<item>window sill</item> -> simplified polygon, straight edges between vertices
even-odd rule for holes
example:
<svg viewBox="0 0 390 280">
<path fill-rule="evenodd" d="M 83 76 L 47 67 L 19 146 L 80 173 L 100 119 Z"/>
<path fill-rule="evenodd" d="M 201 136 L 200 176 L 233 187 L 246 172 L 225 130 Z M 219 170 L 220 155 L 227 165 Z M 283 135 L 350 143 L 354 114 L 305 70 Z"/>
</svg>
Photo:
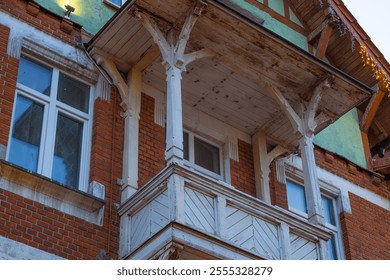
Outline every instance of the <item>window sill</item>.
<svg viewBox="0 0 390 280">
<path fill-rule="evenodd" d="M 23 169 L 13 165 L 3 160 L 0 160 L 0 188 L 23 197 L 37 202 L 65 213 L 98 225 L 102 225 L 103 219 L 105 201 L 104 200 L 81 191 L 72 189 L 68 187 L 59 184 L 45 177 L 35 173 L 29 172 Z"/>
</svg>

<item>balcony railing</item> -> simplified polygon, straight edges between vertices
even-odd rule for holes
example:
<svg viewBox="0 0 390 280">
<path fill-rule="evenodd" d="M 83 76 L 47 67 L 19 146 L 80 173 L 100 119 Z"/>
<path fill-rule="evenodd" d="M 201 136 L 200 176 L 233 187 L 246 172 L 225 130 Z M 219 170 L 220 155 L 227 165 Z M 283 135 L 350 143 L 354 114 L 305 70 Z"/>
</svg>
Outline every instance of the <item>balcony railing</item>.
<svg viewBox="0 0 390 280">
<path fill-rule="evenodd" d="M 241 192 L 222 182 L 218 182 L 180 166 L 175 165 L 166 168 L 157 176 L 121 206 L 119 210 L 121 217 L 121 249 L 120 254 L 122 258 L 149 258 L 160 249 L 173 241 L 184 246 L 190 246 L 215 257 L 224 259 L 237 258 L 287 259 L 325 259 L 327 255 L 326 243 L 332 234 L 322 227 L 311 224 L 306 220 L 279 207 L 266 204 L 258 199 Z M 174 223 L 175 227 L 168 227 Z"/>
</svg>

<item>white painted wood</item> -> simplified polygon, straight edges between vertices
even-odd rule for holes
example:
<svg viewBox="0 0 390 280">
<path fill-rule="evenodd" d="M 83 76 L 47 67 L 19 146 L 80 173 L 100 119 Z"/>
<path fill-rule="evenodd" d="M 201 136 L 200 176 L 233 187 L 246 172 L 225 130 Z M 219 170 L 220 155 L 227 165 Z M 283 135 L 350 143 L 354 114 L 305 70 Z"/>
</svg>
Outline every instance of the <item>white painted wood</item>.
<svg viewBox="0 0 390 280">
<path fill-rule="evenodd" d="M 185 190 L 185 210 L 184 210 L 186 218 L 185 217 L 185 222 L 198 228 L 205 232 L 215 234 L 216 230 L 215 204 L 214 198 L 205 194 L 201 193 L 190 188 L 186 187 Z"/>
<path fill-rule="evenodd" d="M 127 215 L 123 215 L 120 217 L 120 221 L 119 242 L 119 258 L 123 258 L 125 256 L 130 253 L 131 249 L 131 240 L 130 242 L 131 234 L 130 230 L 131 226 L 131 220 L 130 216 L 126 214 Z"/>
<path fill-rule="evenodd" d="M 303 172 L 304 178 L 304 185 L 307 204 L 308 216 L 310 221 L 315 223 L 322 224 L 324 223 L 324 218 L 322 213 L 321 196 L 318 179 L 314 153 L 313 137 L 303 136 L 299 141 L 299 148 L 301 152 Z"/>
<path fill-rule="evenodd" d="M 121 202 L 125 201 L 138 190 L 138 159 L 139 137 L 139 116 L 141 108 L 141 100 L 142 78 L 141 72 L 137 68 L 132 68 L 128 73 L 128 85 L 126 85 L 128 89 L 126 95 L 126 103 L 129 107 L 125 113 L 124 142 L 123 159 L 122 182 Z"/>
<path fill-rule="evenodd" d="M 166 137 L 166 151 L 165 158 L 168 164 L 175 162 L 183 158 L 183 125 L 182 114 L 181 75 L 182 70 L 174 66 L 167 69 L 167 114 Z"/>
<path fill-rule="evenodd" d="M 268 259 L 280 259 L 280 254 L 279 235 L 277 226 L 259 218 L 253 216 L 240 210 L 236 209 L 233 207 L 228 206 L 226 210 L 227 217 L 226 221 L 227 237 L 230 242 L 237 244 L 240 248 L 246 249 L 256 254 L 267 258 Z"/>
<path fill-rule="evenodd" d="M 291 233 L 290 236 L 290 259 L 295 260 L 316 260 L 320 258 L 318 258 L 317 247 L 315 243 L 305 239 L 295 234 Z"/>
<path fill-rule="evenodd" d="M 268 95 L 272 97 L 279 105 L 288 118 L 290 122 L 294 129 L 294 131 L 300 133 L 301 135 L 304 133 L 301 119 L 297 114 L 283 95 L 276 87 L 269 83 L 268 82 L 266 89 Z"/>
<path fill-rule="evenodd" d="M 216 201 L 216 235 L 217 235 L 224 239 L 227 239 L 227 232 L 226 215 L 226 211 L 227 203 L 226 198 L 225 198 L 221 196 L 217 196 Z"/>
<path fill-rule="evenodd" d="M 139 247 L 152 249 L 148 244 L 153 243 L 161 232 L 171 222 L 175 222 L 171 226 L 181 228 L 180 235 L 176 241 L 180 240 L 184 246 L 192 246 L 197 250 L 205 249 L 199 244 L 210 244 L 208 249 L 215 252 L 211 255 L 226 257 L 222 253 L 230 254 L 217 244 L 224 244 L 237 252 L 242 251 L 260 258 L 273 259 L 287 259 L 291 257 L 290 250 L 294 253 L 293 258 L 315 259 L 319 253 L 318 240 L 328 240 L 331 234 L 322 230 L 323 229 L 298 218 L 287 211 L 265 203 L 231 188 L 227 188 L 216 181 L 193 172 L 180 165 L 175 165 L 166 168 L 161 174 L 144 187 L 126 202 L 119 210 L 120 215 L 130 214 L 132 219 L 130 232 L 131 238 L 131 253 L 137 250 L 137 254 L 150 254 L 146 252 L 141 253 Z M 295 247 L 291 245 L 289 232 L 291 228 L 300 235 Z M 194 245 L 191 240 L 203 240 Z M 131 203 L 132 207 L 126 206 Z M 299 249 L 301 243 L 303 248 Z"/>
<path fill-rule="evenodd" d="M 92 56 L 98 65 L 102 67 L 109 75 L 113 82 L 113 83 L 118 89 L 122 101 L 121 106 L 125 112 L 129 108 L 129 104 L 127 104 L 127 97 L 128 87 L 126 83 L 123 79 L 118 70 L 114 62 L 98 53 L 96 53 L 92 55 Z"/>
<path fill-rule="evenodd" d="M 291 250 L 290 247 L 290 239 L 289 226 L 285 223 L 281 223 L 279 227 L 279 235 L 280 253 L 280 257 L 282 260 L 286 260 L 290 259 L 290 255 L 289 254 Z"/>
<path fill-rule="evenodd" d="M 267 152 L 266 134 L 262 131 L 260 131 L 252 137 L 252 141 L 254 162 L 255 175 L 256 185 L 256 196 L 260 199 L 269 204 L 271 204 L 270 190 L 269 179 L 270 169 L 270 165 L 275 158 L 288 151 L 284 147 L 278 146 L 274 148 L 269 152 Z"/>
</svg>

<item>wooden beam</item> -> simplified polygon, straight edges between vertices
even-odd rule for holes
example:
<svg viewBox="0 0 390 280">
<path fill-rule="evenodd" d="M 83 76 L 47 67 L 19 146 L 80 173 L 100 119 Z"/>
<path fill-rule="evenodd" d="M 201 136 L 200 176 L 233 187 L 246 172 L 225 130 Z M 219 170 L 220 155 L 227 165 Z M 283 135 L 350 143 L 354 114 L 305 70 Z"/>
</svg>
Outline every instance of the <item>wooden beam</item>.
<svg viewBox="0 0 390 280">
<path fill-rule="evenodd" d="M 270 165 L 273 160 L 277 157 L 287 152 L 287 149 L 279 145 L 275 147 L 269 152 L 267 152 L 266 134 L 263 131 L 259 131 L 252 137 L 252 141 L 254 162 L 255 175 L 256 191 L 256 196 L 261 199 L 266 203 L 271 204 L 270 187 L 269 183 Z"/>
<path fill-rule="evenodd" d="M 149 48 L 142 58 L 135 64 L 133 68 L 135 68 L 141 71 L 142 71 L 145 69 L 157 59 L 161 54 L 159 47 L 157 45 L 153 45 L 153 46 Z"/>
<path fill-rule="evenodd" d="M 329 24 L 329 19 L 327 19 L 314 29 L 307 37 L 308 42 L 309 44 L 313 44 L 315 40 Z"/>
<path fill-rule="evenodd" d="M 114 85 L 117 87 L 122 101 L 120 105 L 124 111 L 128 110 L 129 106 L 127 98 L 128 87 L 125 81 L 122 77 L 114 62 L 107 58 L 100 55 L 100 54 L 94 53 L 93 57 L 97 64 L 100 66 L 108 73 L 112 80 Z"/>
<path fill-rule="evenodd" d="M 305 111 L 306 133 L 314 134 L 317 124 L 315 120 L 315 116 L 317 111 L 320 100 L 326 89 L 330 88 L 334 78 L 332 77 L 326 77 L 325 79 L 316 86 L 313 92 L 312 96 L 308 105 Z"/>
<path fill-rule="evenodd" d="M 373 169 L 376 171 L 381 170 L 386 168 L 390 168 L 390 157 L 383 157 L 385 158 L 373 159 Z"/>
<path fill-rule="evenodd" d="M 302 135 L 304 135 L 303 127 L 302 126 L 302 122 L 300 118 L 289 103 L 284 97 L 282 93 L 275 87 L 271 84 L 267 82 L 266 90 L 269 96 L 271 96 L 278 104 L 280 108 L 281 108 L 288 118 L 295 132 L 299 132 Z"/>
<path fill-rule="evenodd" d="M 368 105 L 364 113 L 360 123 L 361 131 L 363 132 L 367 132 L 370 127 L 378 109 L 385 95 L 385 91 L 381 89 L 377 89 L 379 90 L 372 96 Z"/>
<path fill-rule="evenodd" d="M 366 162 L 367 167 L 368 169 L 372 169 L 373 165 L 372 164 L 372 157 L 371 155 L 369 142 L 367 132 L 361 131 L 362 141 L 364 151 Z"/>
<path fill-rule="evenodd" d="M 316 55 L 321 60 L 325 58 L 326 51 L 329 41 L 331 35 L 333 30 L 333 26 L 329 24 L 322 30 L 321 35 L 318 43 Z"/>
</svg>

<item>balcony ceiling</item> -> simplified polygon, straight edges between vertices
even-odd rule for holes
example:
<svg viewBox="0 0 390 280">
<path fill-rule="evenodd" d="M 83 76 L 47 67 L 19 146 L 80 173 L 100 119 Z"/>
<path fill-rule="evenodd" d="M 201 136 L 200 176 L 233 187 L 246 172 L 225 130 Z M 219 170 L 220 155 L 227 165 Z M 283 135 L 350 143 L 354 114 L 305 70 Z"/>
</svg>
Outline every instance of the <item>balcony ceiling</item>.
<svg viewBox="0 0 390 280">
<path fill-rule="evenodd" d="M 206 113 L 251 135 L 260 129 L 266 132 L 270 144 L 281 144 L 287 147 L 296 147 L 297 139 L 286 115 L 272 98 L 264 90 L 267 82 L 276 86 L 297 112 L 302 104 L 307 104 L 311 97 L 315 86 L 328 75 L 334 76 L 334 81 L 330 89 L 325 92 L 319 104 L 318 113 L 325 114 L 332 122 L 349 110 L 367 99 L 372 93 L 369 88 L 344 73 L 321 61 L 264 28 L 259 23 L 240 15 L 233 10 L 217 1 L 209 1 L 194 27 L 187 45 L 186 53 L 204 48 L 214 53 L 213 57 L 200 59 L 188 65 L 182 81 L 183 103 Z M 163 31 L 175 28 L 179 31 L 185 17 L 193 5 L 193 1 L 187 0 L 176 1 L 134 0 L 126 3 L 122 8 L 90 42 L 88 48 L 89 53 L 99 52 L 114 62 L 120 71 L 125 73 L 152 49 L 154 45 L 152 37 L 135 17 L 133 11 L 137 9 L 149 14 Z M 164 92 L 166 85 L 166 74 L 159 57 L 143 70 L 143 82 Z"/>
</svg>

